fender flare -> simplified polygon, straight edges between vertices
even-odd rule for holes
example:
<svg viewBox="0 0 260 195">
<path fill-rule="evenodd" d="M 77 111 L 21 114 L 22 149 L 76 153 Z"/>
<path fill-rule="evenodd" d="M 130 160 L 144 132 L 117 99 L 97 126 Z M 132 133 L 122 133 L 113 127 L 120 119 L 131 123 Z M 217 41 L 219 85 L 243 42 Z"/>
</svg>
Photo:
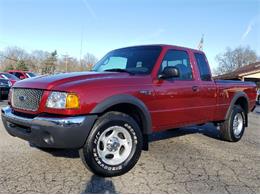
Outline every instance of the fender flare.
<svg viewBox="0 0 260 195">
<path fill-rule="evenodd" d="M 135 106 L 139 109 L 139 111 L 141 114 L 143 126 L 143 132 L 146 136 L 147 135 L 152 133 L 152 122 L 150 113 L 148 109 L 144 103 L 139 99 L 131 95 L 125 94 L 121 94 L 119 95 L 115 95 L 108 98 L 97 104 L 95 108 L 91 110 L 90 114 L 97 114 L 102 113 L 109 108 L 118 104 L 122 104 L 124 103 L 131 104 Z"/>
<path fill-rule="evenodd" d="M 225 116 L 225 120 L 227 120 L 230 115 L 231 112 L 237 100 L 242 97 L 246 99 L 247 103 L 247 110 L 245 110 L 246 114 L 246 127 L 247 125 L 248 120 L 247 117 L 249 109 L 249 99 L 246 93 L 244 92 L 240 92 L 242 91 L 238 92 L 234 95 L 234 96 L 230 103 L 230 105 Z"/>
</svg>

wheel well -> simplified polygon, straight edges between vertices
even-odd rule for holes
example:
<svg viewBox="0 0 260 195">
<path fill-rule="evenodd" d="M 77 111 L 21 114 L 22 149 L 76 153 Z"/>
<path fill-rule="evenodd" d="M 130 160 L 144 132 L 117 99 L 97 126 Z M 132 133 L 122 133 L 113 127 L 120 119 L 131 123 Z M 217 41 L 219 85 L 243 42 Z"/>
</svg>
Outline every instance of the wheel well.
<svg viewBox="0 0 260 195">
<path fill-rule="evenodd" d="M 241 97 L 237 99 L 235 103 L 235 105 L 237 105 L 241 106 L 241 107 L 246 113 L 247 115 L 248 111 L 248 103 L 246 98 L 242 97 Z"/>
<path fill-rule="evenodd" d="M 145 127 L 144 126 L 142 119 L 142 115 L 141 112 L 137 106 L 127 103 L 122 103 L 120 104 L 119 104 L 112 106 L 104 111 L 103 113 L 105 113 L 111 111 L 116 111 L 121 112 L 127 114 L 133 118 L 138 124 L 141 130 L 143 131 Z"/>
<path fill-rule="evenodd" d="M 241 97 L 237 99 L 234 105 L 238 105 L 242 107 L 241 108 L 245 111 L 245 116 L 246 114 L 245 119 L 245 125 L 247 128 L 248 124 L 248 102 L 246 98 L 242 97 Z"/>
<path fill-rule="evenodd" d="M 110 107 L 103 112 L 104 113 L 111 111 L 116 111 L 124 113 L 130 116 L 136 121 L 140 128 L 143 135 L 143 144 L 144 142 L 143 148 L 144 150 L 148 150 L 148 136 L 145 132 L 145 130 L 147 127 L 147 122 L 145 118 L 145 116 L 142 112 L 140 108 L 139 108 L 135 105 L 128 103 L 119 103 L 121 104 L 117 104 Z"/>
</svg>

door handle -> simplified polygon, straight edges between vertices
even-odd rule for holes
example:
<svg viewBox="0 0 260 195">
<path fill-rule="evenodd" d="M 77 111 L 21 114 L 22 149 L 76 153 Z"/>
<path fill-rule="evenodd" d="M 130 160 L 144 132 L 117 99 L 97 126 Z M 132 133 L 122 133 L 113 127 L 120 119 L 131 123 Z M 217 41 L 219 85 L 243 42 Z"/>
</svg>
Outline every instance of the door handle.
<svg viewBox="0 0 260 195">
<path fill-rule="evenodd" d="M 192 88 L 193 92 L 197 92 L 199 89 L 199 87 L 197 86 L 192 86 Z"/>
</svg>

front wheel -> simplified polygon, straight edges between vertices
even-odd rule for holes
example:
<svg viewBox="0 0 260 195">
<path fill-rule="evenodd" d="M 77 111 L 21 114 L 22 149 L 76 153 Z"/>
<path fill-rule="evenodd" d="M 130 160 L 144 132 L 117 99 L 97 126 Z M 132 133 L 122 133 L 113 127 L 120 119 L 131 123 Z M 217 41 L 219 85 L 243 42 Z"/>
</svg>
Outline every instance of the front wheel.
<svg viewBox="0 0 260 195">
<path fill-rule="evenodd" d="M 245 112 L 240 106 L 236 105 L 235 105 L 232 110 L 229 116 L 229 118 L 220 125 L 220 128 L 222 139 L 227 141 L 234 142 L 238 141 L 242 138 L 245 128 L 245 116 L 246 116 Z"/>
<path fill-rule="evenodd" d="M 108 177 L 121 175 L 129 171 L 137 162 L 140 156 L 142 148 L 142 134 L 140 128 L 134 119 L 128 115 L 118 112 L 108 112 L 99 118 L 92 129 L 83 148 L 79 149 L 79 153 L 84 165 L 94 173 L 98 175 Z"/>
</svg>

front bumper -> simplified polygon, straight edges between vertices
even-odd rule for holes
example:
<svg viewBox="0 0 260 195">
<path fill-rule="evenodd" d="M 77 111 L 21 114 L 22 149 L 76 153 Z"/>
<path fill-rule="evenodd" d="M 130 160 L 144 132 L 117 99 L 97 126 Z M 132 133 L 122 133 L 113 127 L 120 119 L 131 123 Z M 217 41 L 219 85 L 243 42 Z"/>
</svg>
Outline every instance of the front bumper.
<svg viewBox="0 0 260 195">
<path fill-rule="evenodd" d="M 91 115 L 81 116 L 56 118 L 54 117 L 41 117 L 29 118 L 18 116 L 12 113 L 12 107 L 8 106 L 2 109 L 2 120 L 5 127 L 8 133 L 13 136 L 26 140 L 34 144 L 39 147 L 48 148 L 61 148 L 65 149 L 80 148 L 83 146 L 92 127 L 94 123 L 97 118 L 97 115 Z"/>
</svg>

